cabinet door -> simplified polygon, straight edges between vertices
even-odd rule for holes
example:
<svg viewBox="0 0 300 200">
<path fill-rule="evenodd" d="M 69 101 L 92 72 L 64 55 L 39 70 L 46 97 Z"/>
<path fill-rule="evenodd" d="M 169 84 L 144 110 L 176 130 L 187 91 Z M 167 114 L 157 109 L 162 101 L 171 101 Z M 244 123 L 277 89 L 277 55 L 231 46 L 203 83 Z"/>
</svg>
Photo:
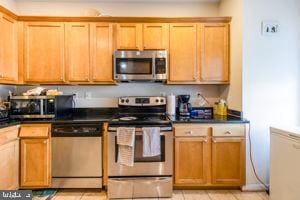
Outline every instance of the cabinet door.
<svg viewBox="0 0 300 200">
<path fill-rule="evenodd" d="M 65 29 L 63 23 L 41 22 L 30 22 L 25 24 L 25 71 L 25 75 L 24 79 L 26 82 L 49 83 L 60 83 L 64 82 L 64 35 Z"/>
<path fill-rule="evenodd" d="M 195 82 L 197 79 L 197 24 L 171 24 L 170 27 L 170 81 L 179 82 Z"/>
<path fill-rule="evenodd" d="M 245 184 L 245 138 L 214 138 L 212 145 L 212 180 L 213 184 L 220 185 L 241 186 Z"/>
<path fill-rule="evenodd" d="M 164 23 L 150 23 L 148 24 L 144 24 L 143 27 L 143 48 L 144 50 L 151 49 L 169 49 L 169 25 Z"/>
<path fill-rule="evenodd" d="M 20 184 L 22 188 L 40 188 L 49 187 L 51 184 L 51 160 L 50 143 L 50 139 L 46 138 L 44 139 L 21 139 L 21 182 Z"/>
<path fill-rule="evenodd" d="M 192 185 L 190 186 L 203 185 L 208 182 L 208 175 L 210 168 L 210 156 L 209 144 L 206 138 L 196 137 L 176 137 L 175 140 L 175 185 L 179 185 L 181 184 L 187 186 Z"/>
<path fill-rule="evenodd" d="M 120 23 L 122 24 L 117 24 L 117 49 L 142 50 L 142 24 L 128 23 Z"/>
<path fill-rule="evenodd" d="M 1 43 L 0 50 L 0 82 L 3 83 L 16 83 L 18 79 L 18 48 L 17 43 L 18 45 L 17 39 L 18 41 L 17 32 L 17 21 L 11 18 L 6 15 L 0 13 L 0 45 Z"/>
<path fill-rule="evenodd" d="M 19 140 L 15 140 L 0 146 L 0 161 L 1 159 L 0 166 L 0 189 L 3 190 L 14 190 L 18 189 L 19 175 Z"/>
<path fill-rule="evenodd" d="M 200 73 L 201 81 L 206 82 L 225 82 L 229 81 L 229 25 L 221 23 L 222 24 L 212 24 L 203 24 L 200 29 L 203 29 L 201 31 L 201 50 L 202 54 L 201 57 L 202 63 Z"/>
<path fill-rule="evenodd" d="M 89 23 L 67 23 L 66 26 L 66 60 L 67 80 L 70 82 L 89 82 L 90 66 L 90 49 L 91 51 L 90 44 L 91 46 L 90 37 L 90 30 Z"/>
<path fill-rule="evenodd" d="M 93 49 L 92 64 L 92 81 L 95 82 L 113 82 L 113 66 L 112 62 L 113 58 L 113 29 L 112 24 L 106 23 L 97 23 L 91 25 L 91 41 L 91 45 Z"/>
</svg>

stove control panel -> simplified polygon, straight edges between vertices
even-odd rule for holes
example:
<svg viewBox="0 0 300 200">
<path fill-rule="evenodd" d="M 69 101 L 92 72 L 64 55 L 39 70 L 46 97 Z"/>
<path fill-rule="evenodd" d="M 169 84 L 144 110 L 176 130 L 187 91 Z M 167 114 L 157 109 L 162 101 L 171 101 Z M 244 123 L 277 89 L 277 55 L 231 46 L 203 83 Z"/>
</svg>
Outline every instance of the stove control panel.
<svg viewBox="0 0 300 200">
<path fill-rule="evenodd" d="M 152 96 L 154 97 L 120 97 L 118 103 L 123 106 L 157 106 L 166 105 L 166 97 L 162 97 L 158 96 L 156 97 Z"/>
</svg>

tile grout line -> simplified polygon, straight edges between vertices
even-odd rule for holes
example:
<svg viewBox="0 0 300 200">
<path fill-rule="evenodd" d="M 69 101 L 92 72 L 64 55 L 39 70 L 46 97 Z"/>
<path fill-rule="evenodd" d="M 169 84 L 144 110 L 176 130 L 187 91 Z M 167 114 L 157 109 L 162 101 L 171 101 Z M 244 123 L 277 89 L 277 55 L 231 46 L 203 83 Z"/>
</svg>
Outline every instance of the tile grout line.
<svg viewBox="0 0 300 200">
<path fill-rule="evenodd" d="M 228 191 L 230 192 L 230 195 L 231 193 L 233 197 L 237 200 L 239 200 L 238 196 L 237 198 L 236 196 L 232 191 Z"/>
<path fill-rule="evenodd" d="M 213 200 L 210 196 L 207 190 L 205 190 L 205 192 L 210 200 Z"/>
</svg>

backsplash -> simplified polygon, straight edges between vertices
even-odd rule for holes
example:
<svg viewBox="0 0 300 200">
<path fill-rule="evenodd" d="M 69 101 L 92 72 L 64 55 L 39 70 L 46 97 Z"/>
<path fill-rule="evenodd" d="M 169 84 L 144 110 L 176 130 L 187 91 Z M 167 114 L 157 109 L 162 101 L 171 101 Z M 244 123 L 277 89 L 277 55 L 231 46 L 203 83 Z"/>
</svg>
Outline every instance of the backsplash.
<svg viewBox="0 0 300 200">
<path fill-rule="evenodd" d="M 124 96 L 162 96 L 172 94 L 176 95 L 185 94 L 191 94 L 191 101 L 190 101 L 193 106 L 200 106 L 197 103 L 197 93 L 201 93 L 207 98 L 209 102 L 213 105 L 214 102 L 218 101 L 221 93 L 219 86 L 211 85 L 172 85 L 168 85 L 157 83 L 121 83 L 116 86 L 41 86 L 50 89 L 57 89 L 64 92 L 64 94 L 76 94 L 75 106 L 79 108 L 82 107 L 117 107 L 117 97 Z M 26 91 L 35 87 L 36 86 L 18 86 L 16 92 L 18 95 Z"/>
<path fill-rule="evenodd" d="M 9 92 L 10 91 L 14 92 L 16 88 L 15 86 L 0 85 L 0 100 L 6 100 L 8 96 Z"/>
</svg>

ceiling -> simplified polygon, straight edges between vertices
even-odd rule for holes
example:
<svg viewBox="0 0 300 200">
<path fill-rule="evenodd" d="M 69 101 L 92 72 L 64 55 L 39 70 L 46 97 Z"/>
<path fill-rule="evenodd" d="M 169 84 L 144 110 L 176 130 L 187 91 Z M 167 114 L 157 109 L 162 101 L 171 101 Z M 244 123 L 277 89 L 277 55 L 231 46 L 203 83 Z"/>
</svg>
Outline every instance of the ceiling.
<svg viewBox="0 0 300 200">
<path fill-rule="evenodd" d="M 158 2 L 173 2 L 180 3 L 197 2 L 212 2 L 210 3 L 220 2 L 220 0 L 16 0 L 14 1 L 21 2 L 41 2 L 82 2 L 80 3 L 89 2 L 108 2 L 106 3 L 113 2 L 141 2 L 145 3 Z"/>
</svg>

